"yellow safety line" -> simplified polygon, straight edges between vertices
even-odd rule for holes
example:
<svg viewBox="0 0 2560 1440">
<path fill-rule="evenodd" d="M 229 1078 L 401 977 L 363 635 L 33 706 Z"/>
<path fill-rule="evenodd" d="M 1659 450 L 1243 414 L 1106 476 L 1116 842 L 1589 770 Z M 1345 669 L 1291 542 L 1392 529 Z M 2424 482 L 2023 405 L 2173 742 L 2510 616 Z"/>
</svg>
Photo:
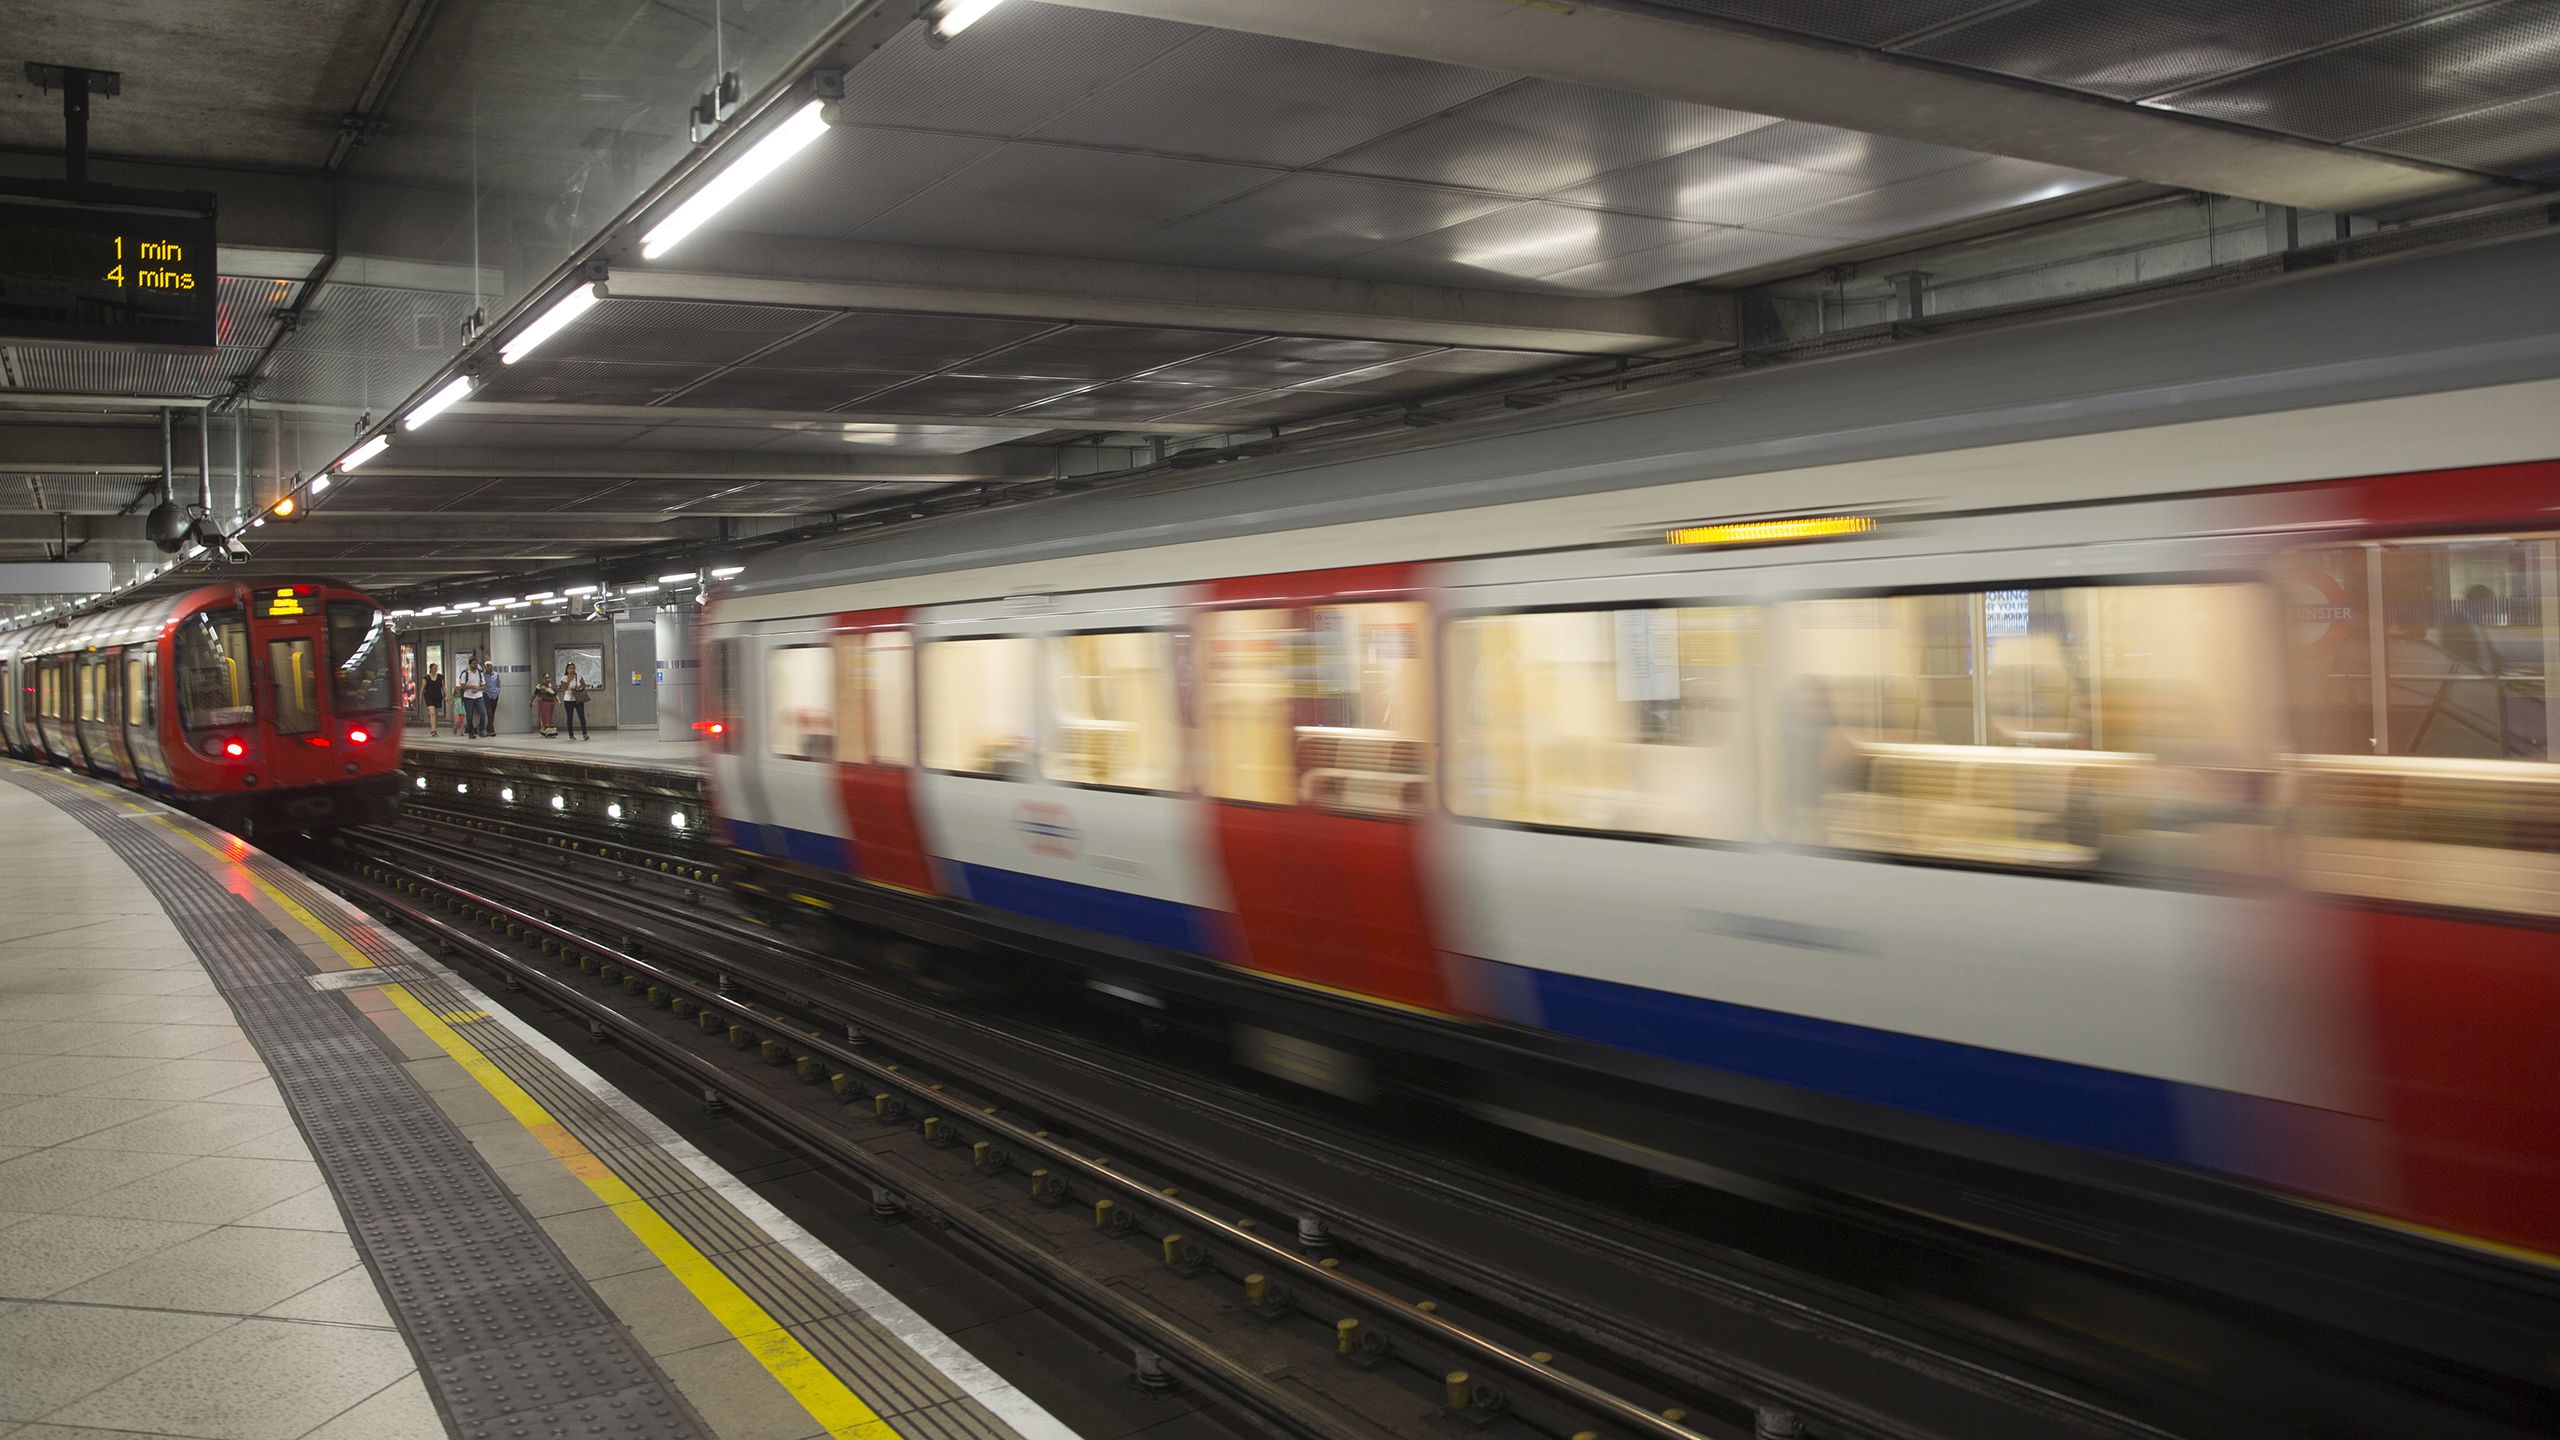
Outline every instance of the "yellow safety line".
<svg viewBox="0 0 2560 1440">
<path fill-rule="evenodd" d="M 589 1189 L 779 1384 L 823 1427 L 825 1435 L 843 1440 L 903 1440 L 902 1436 L 801 1342 L 514 1081 L 452 1027 L 452 1023 L 484 1018 L 481 1011 L 440 1014 L 401 985 L 379 987 L 413 1023 L 451 1057 L 554 1157 Z M 143 814 L 236 869 L 262 895 L 356 968 L 375 964 L 328 925 L 217 844 L 127 800 L 126 808 Z"/>
<path fill-rule="evenodd" d="M 459 1064 L 564 1166 L 582 1181 L 776 1380 L 824 1427 L 826 1435 L 854 1440 L 894 1440 L 899 1435 L 817 1357 L 672 1226 L 538 1102 L 405 986 L 381 986 L 402 1012 Z"/>
</svg>

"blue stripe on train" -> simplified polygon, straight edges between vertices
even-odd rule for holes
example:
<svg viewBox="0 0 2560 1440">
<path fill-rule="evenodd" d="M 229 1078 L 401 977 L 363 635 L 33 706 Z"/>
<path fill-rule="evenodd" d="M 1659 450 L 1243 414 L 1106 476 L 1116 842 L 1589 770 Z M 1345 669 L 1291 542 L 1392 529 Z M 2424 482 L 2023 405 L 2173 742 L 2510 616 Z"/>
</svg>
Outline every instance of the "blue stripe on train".
<svg viewBox="0 0 2560 1440">
<path fill-rule="evenodd" d="M 798 863 L 837 873 L 852 873 L 848 845 L 839 836 L 774 825 L 770 830 L 779 840 L 784 857 Z"/>
<path fill-rule="evenodd" d="M 968 898 L 980 904 L 1027 917 L 1071 925 L 1143 943 L 1195 953 L 1208 953 L 1205 913 L 1190 905 L 980 865 L 944 862 L 958 873 Z"/>
<path fill-rule="evenodd" d="M 1620 1048 L 2061 1143 L 2167 1161 L 2186 1159 L 2179 1121 L 2181 1110 L 2214 1093 L 2171 1081 L 1599 980 L 1496 964 L 1528 983 L 1544 1029 Z"/>
</svg>

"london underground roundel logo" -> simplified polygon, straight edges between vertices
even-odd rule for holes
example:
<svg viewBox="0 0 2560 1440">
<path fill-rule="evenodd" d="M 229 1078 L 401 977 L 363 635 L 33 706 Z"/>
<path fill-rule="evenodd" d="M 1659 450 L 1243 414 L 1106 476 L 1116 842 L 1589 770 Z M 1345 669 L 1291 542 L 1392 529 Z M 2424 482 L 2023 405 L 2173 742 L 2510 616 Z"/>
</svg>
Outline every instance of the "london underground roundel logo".
<svg viewBox="0 0 2560 1440">
<path fill-rule="evenodd" d="M 2288 565 L 2282 582 L 2292 643 L 2298 655 L 2323 656 L 2341 646 L 2353 635 L 2360 613 L 2350 601 L 2343 585 L 2336 577 L 2312 564 Z"/>
</svg>

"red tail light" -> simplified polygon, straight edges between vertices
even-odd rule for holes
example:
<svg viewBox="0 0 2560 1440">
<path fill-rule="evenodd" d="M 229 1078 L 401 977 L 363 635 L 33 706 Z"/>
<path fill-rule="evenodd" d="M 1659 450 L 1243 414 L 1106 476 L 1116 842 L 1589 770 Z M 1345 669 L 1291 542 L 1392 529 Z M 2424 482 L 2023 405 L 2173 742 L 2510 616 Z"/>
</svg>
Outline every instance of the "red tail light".
<svg viewBox="0 0 2560 1440">
<path fill-rule="evenodd" d="M 233 758 L 240 758 L 245 756 L 246 748 L 244 741 L 234 738 L 223 743 L 223 751 L 226 756 Z"/>
<path fill-rule="evenodd" d="M 715 737 L 725 734 L 725 722 L 715 721 L 698 721 L 694 723 L 693 728 Z"/>
<path fill-rule="evenodd" d="M 368 731 L 360 727 L 351 729 L 348 734 L 348 739 L 351 745 L 363 745 L 369 742 L 371 737 Z"/>
<path fill-rule="evenodd" d="M 315 747 L 324 748 L 330 748 L 332 743 L 327 737 L 314 735 L 306 738 L 306 743 Z"/>
</svg>

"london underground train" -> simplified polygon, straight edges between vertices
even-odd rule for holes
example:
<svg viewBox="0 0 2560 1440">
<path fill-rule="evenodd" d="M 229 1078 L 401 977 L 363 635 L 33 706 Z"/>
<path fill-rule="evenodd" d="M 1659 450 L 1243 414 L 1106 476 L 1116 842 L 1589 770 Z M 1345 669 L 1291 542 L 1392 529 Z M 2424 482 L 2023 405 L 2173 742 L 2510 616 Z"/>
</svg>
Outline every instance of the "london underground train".
<svg viewBox="0 0 2560 1440">
<path fill-rule="evenodd" d="M 710 606 L 710 786 L 745 879 L 965 954 L 1225 1029 L 1251 1064 L 1341 1094 L 1420 1089 L 1572 1145 L 1873 1192 L 1882 1173 L 1955 1175 L 1924 1208 L 2049 1246 L 2270 1295 L 2292 1284 L 2321 1320 L 2379 1325 L 2534 1371 L 2560 1240 L 2560 320 L 2551 244 L 2473 255 L 2474 274 L 2411 261 L 2213 300 L 1725 379 L 1579 418 L 1055 500 L 767 556 Z M 2460 1300 L 2344 1279 L 2346 1254 L 2460 1284 Z M 2342 313 L 2406 317 L 2388 336 L 2340 329 Z"/>
<path fill-rule="evenodd" d="M 216 584 L 0 634 L 0 745 L 17 757 L 81 770 L 175 803 L 244 833 L 326 829 L 389 817 L 401 753 L 395 643 L 387 615 L 368 595 L 327 581 L 270 585 Z"/>
</svg>

